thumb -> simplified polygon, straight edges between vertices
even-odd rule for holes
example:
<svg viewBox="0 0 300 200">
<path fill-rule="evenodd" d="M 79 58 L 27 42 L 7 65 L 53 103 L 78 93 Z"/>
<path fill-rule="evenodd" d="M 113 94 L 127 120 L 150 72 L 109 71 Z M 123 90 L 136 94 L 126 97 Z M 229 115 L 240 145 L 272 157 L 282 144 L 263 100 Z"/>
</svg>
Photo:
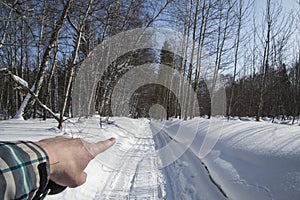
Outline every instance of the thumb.
<svg viewBox="0 0 300 200">
<path fill-rule="evenodd" d="M 116 140 L 115 138 L 110 138 L 110 139 L 103 141 L 97 142 L 99 143 L 89 144 L 88 143 L 87 148 L 89 152 L 89 154 L 90 152 L 92 156 L 95 157 L 99 154 L 103 152 L 115 144 Z"/>
</svg>

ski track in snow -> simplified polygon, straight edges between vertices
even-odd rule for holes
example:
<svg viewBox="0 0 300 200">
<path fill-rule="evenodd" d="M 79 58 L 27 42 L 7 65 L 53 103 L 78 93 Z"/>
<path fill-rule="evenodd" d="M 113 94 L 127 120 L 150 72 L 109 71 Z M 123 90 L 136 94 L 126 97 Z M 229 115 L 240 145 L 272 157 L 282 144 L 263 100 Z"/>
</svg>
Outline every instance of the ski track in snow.
<svg viewBox="0 0 300 200">
<path fill-rule="evenodd" d="M 187 149 L 183 151 L 181 156 L 169 165 L 162 168 L 163 173 L 166 179 L 166 199 L 195 200 L 217 199 L 219 200 L 228 198 L 223 194 L 218 187 L 215 182 L 212 181 L 210 175 L 202 161 L 191 151 L 192 150 Z M 161 149 L 170 143 L 172 137 L 165 132 L 165 128 L 159 130 L 160 126 L 154 123 L 151 127 L 154 135 L 154 139 L 157 149 Z M 177 155 L 174 149 L 169 148 L 168 151 L 168 156 Z M 177 145 L 182 148 L 182 143 Z M 164 160 L 163 158 L 160 159 Z"/>
<path fill-rule="evenodd" d="M 164 181 L 162 173 L 158 168 L 159 157 L 155 152 L 155 146 L 148 120 L 139 120 L 130 125 L 133 128 L 127 128 L 125 123 L 120 122 L 119 124 L 111 125 L 118 129 L 119 139 L 123 139 L 123 142 L 117 142 L 114 149 L 113 149 L 118 156 L 119 160 L 115 161 L 114 166 L 108 166 L 102 165 L 101 160 L 97 163 L 97 160 L 92 164 L 97 165 L 101 165 L 103 171 L 99 172 L 99 183 L 103 182 L 106 184 L 98 184 L 94 181 L 89 182 L 89 179 L 85 185 L 97 184 L 93 186 L 97 188 L 92 191 L 90 186 L 84 186 L 78 189 L 77 195 L 72 194 L 77 189 L 67 189 L 64 193 L 51 197 L 51 196 L 46 199 L 68 199 L 71 197 L 75 199 L 86 199 L 87 197 L 86 191 L 96 194 L 90 196 L 91 199 L 115 200 L 124 199 L 142 199 L 148 200 L 163 199 L 165 194 Z M 89 173 L 89 169 L 87 169 L 88 177 L 93 175 Z"/>
<path fill-rule="evenodd" d="M 18 120 L 0 121 L 0 140 L 30 140 L 34 141 L 59 135 L 82 137 L 88 141 L 95 142 L 109 138 L 113 136 L 117 138 L 117 142 L 114 146 L 98 156 L 88 165 L 85 171 L 88 175 L 86 183 L 77 188 L 68 188 L 63 192 L 57 195 L 47 196 L 46 200 L 88 200 L 92 199 L 99 200 L 156 200 L 160 199 L 173 200 L 220 200 L 225 199 L 244 200 L 261 199 L 259 200 L 280 199 L 298 200 L 300 195 L 300 128 L 283 125 L 276 125 L 263 122 L 257 123 L 253 122 L 227 121 L 222 125 L 224 121 L 216 120 L 212 127 L 207 119 L 187 120 L 183 124 L 178 120 L 164 122 L 142 119 L 115 118 L 115 123 L 104 125 L 102 129 L 99 128 L 98 119 L 87 122 L 72 120 L 66 124 L 62 132 L 54 128 L 57 124 L 54 120 L 30 120 L 26 121 Z M 210 129 L 212 136 L 222 129 L 222 134 L 212 151 L 203 159 L 199 159 L 198 152 L 208 129 Z M 188 127 L 193 126 L 197 129 L 183 129 L 187 130 L 197 130 L 197 134 L 190 146 L 186 150 L 186 135 L 176 135 L 181 125 Z M 169 145 L 171 141 L 177 143 L 162 154 L 160 150 Z M 176 157 L 175 161 L 167 165 L 166 157 Z M 181 150 L 184 150 L 182 154 L 178 155 Z"/>
<path fill-rule="evenodd" d="M 108 178 L 105 187 L 96 195 L 100 199 L 134 199 L 138 198 L 145 199 L 156 199 L 157 195 L 159 197 L 157 187 L 161 187 L 156 180 L 157 179 L 156 175 L 159 173 L 155 167 L 157 162 L 157 157 L 152 157 L 145 162 L 143 157 L 133 155 L 138 155 L 141 153 L 138 151 L 154 151 L 153 146 L 150 146 L 151 142 L 150 139 L 144 139 L 138 138 L 136 143 L 124 154 L 124 159 L 122 159 L 122 163 L 121 167 Z M 136 163 L 135 170 L 130 173 L 127 172 L 127 167 Z M 149 149 L 144 149 L 146 145 Z"/>
</svg>

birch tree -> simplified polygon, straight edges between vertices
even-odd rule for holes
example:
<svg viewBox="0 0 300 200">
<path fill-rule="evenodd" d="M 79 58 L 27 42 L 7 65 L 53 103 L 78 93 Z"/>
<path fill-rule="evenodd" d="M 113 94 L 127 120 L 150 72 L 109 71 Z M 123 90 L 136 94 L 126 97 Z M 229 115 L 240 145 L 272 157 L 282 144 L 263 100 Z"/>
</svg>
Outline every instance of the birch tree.
<svg viewBox="0 0 300 200">
<path fill-rule="evenodd" d="M 237 23 L 237 29 L 234 47 L 234 58 L 233 75 L 231 85 L 230 98 L 228 108 L 228 116 L 229 118 L 232 113 L 232 110 L 235 88 L 237 72 L 237 68 L 238 66 L 240 45 L 243 39 L 242 35 L 242 26 L 246 16 L 247 18 L 248 11 L 251 5 L 251 3 L 250 1 L 246 2 L 246 5 L 244 5 L 244 0 L 239 0 L 238 4 L 237 5 L 237 10 L 235 11 L 235 15 Z"/>
<path fill-rule="evenodd" d="M 222 68 L 223 60 L 225 53 L 229 51 L 228 48 L 232 48 L 227 46 L 226 47 L 226 42 L 229 40 L 232 29 L 232 23 L 234 23 L 234 17 L 231 16 L 234 7 L 236 3 L 236 1 L 227 0 L 226 2 L 222 1 L 217 2 L 218 7 L 217 22 L 218 20 L 217 30 L 216 41 L 215 48 L 216 46 L 215 55 L 214 68 L 212 81 L 211 88 L 209 88 L 211 96 L 211 100 L 212 98 L 213 100 L 216 87 L 217 81 L 219 77 L 220 69 Z M 209 118 L 211 115 L 211 113 L 209 113 Z"/>
<path fill-rule="evenodd" d="M 273 61 L 272 65 L 276 66 L 276 57 L 282 60 L 280 55 L 283 49 L 286 46 L 287 42 L 291 35 L 292 31 L 291 27 L 293 27 L 293 17 L 285 17 L 282 13 L 282 7 L 280 4 L 276 4 L 273 0 L 266 0 L 266 10 L 264 16 L 264 21 L 266 28 L 262 30 L 262 36 L 259 37 L 261 42 L 263 51 L 262 56 L 262 61 L 260 70 L 262 75 L 261 77 L 260 84 L 259 89 L 260 87 L 260 98 L 256 117 L 256 121 L 259 121 L 260 117 L 264 114 L 264 104 L 266 103 L 264 98 L 267 93 L 267 87 L 268 74 L 272 59 Z M 271 44 L 274 44 L 274 40 L 278 42 L 275 47 Z"/>
<path fill-rule="evenodd" d="M 65 20 L 68 14 L 72 1 L 73 0 L 67 0 L 66 5 L 65 3 L 64 8 L 58 21 L 56 27 L 53 31 L 48 43 L 48 45 L 45 50 L 42 59 L 36 79 L 36 80 L 31 89 L 32 89 L 37 96 L 38 96 L 43 83 L 45 78 L 46 67 L 47 67 L 50 57 L 50 55 L 53 50 L 55 46 L 55 42 L 56 42 L 59 36 L 59 34 L 63 26 Z M 17 112 L 19 113 L 23 113 L 22 111 L 24 108 L 24 112 L 23 116 L 25 120 L 26 119 L 30 118 L 32 111 L 32 109 L 35 103 L 35 98 L 30 97 L 30 93 L 28 95 L 24 101 L 24 104 L 20 106 L 20 111 Z M 28 98 L 29 96 L 29 100 L 30 101 L 26 102 Z"/>
<path fill-rule="evenodd" d="M 65 96 L 60 114 L 60 118 L 58 128 L 60 129 L 62 128 L 62 124 L 64 120 L 64 115 L 66 110 L 67 102 L 68 102 L 71 91 L 71 87 L 75 73 L 75 67 L 77 60 L 78 53 L 80 46 L 83 34 L 83 30 L 86 24 L 86 23 L 93 0 L 90 0 L 84 14 L 83 18 L 79 24 L 79 26 L 77 27 L 72 23 L 71 25 L 76 33 L 77 33 L 75 41 L 75 46 L 72 57 L 69 75 L 67 83 L 66 91 Z"/>
</svg>

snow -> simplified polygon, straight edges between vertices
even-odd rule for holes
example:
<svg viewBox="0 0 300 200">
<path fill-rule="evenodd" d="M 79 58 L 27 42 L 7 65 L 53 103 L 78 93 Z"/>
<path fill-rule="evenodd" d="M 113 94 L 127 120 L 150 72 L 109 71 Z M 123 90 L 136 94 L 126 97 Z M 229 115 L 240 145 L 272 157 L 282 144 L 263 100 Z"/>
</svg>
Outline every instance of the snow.
<svg viewBox="0 0 300 200">
<path fill-rule="evenodd" d="M 27 81 L 26 81 L 20 77 L 16 75 L 13 75 L 14 79 L 21 85 L 28 88 L 28 84 Z"/>
<path fill-rule="evenodd" d="M 80 137 L 90 142 L 95 142 L 112 137 L 117 137 L 117 142 L 114 146 L 91 161 L 86 170 L 88 177 L 85 184 L 77 188 L 68 188 L 63 192 L 57 195 L 47 197 L 48 200 L 65 199 L 178 199 L 244 199 L 267 199 L 299 199 L 300 193 L 300 127 L 296 125 L 289 125 L 277 123 L 273 123 L 269 120 L 263 118 L 259 123 L 247 118 L 227 120 L 220 118 L 206 119 L 200 118 L 184 121 L 177 119 L 166 121 L 158 121 L 146 119 L 114 118 L 107 119 L 113 123 L 103 123 L 100 130 L 100 118 L 95 117 L 91 119 L 70 119 L 65 123 L 62 132 L 56 128 L 57 124 L 56 120 L 16 120 L 0 121 L 0 140 L 4 141 L 19 140 L 30 140 L 37 141 L 41 139 L 63 135 L 67 137 Z M 204 141 L 213 141 L 218 138 L 211 151 L 205 152 L 205 148 L 210 148 Z"/>
<path fill-rule="evenodd" d="M 7 68 L 2 68 L 1 67 L 0 72 L 4 72 L 8 70 Z"/>
<path fill-rule="evenodd" d="M 31 95 L 32 94 L 28 93 L 27 94 L 24 100 L 23 100 L 21 105 L 15 115 L 14 118 L 15 119 L 23 120 L 24 119 L 23 116 L 25 108 L 27 105 L 31 97 Z M 34 83 L 32 87 L 31 86 L 31 91 L 34 91 L 35 87 Z"/>
</svg>

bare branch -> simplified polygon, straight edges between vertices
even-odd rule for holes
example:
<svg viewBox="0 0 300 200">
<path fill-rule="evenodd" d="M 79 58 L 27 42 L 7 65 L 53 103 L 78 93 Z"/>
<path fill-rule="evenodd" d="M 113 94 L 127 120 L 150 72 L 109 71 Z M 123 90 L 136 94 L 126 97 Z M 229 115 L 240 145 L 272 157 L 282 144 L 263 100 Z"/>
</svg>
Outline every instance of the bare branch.
<svg viewBox="0 0 300 200">
<path fill-rule="evenodd" d="M 151 26 L 151 25 L 160 15 L 166 8 L 173 0 L 167 0 L 163 7 L 159 10 L 157 14 L 149 21 L 145 27 L 146 27 L 146 28 Z"/>
<path fill-rule="evenodd" d="M 35 93 L 25 84 L 20 81 L 18 77 L 13 74 L 9 69 L 5 68 L 0 70 L 0 74 L 4 74 L 4 76 L 9 76 L 14 82 L 15 83 L 21 88 L 31 94 L 32 97 L 35 98 L 36 102 L 44 109 L 50 114 L 58 121 L 59 121 L 59 119 L 53 111 L 44 104 L 43 104 Z"/>
</svg>

